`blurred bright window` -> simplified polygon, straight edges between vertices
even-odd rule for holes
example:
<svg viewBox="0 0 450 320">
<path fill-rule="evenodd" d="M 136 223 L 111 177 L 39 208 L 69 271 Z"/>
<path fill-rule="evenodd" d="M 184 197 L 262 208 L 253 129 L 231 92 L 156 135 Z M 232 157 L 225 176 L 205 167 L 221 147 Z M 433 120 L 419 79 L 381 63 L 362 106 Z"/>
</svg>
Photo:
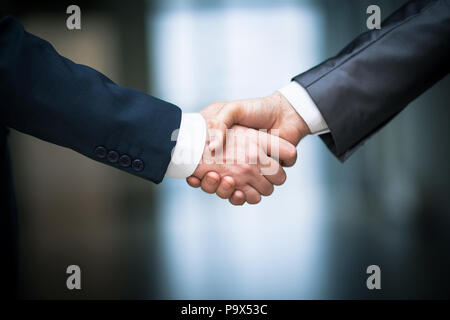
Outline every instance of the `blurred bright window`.
<svg viewBox="0 0 450 320">
<path fill-rule="evenodd" d="M 273 195 L 255 206 L 232 207 L 228 202 L 188 187 L 184 180 L 166 179 L 157 190 L 159 199 L 158 218 L 162 245 L 160 263 L 165 273 L 164 286 L 168 288 L 167 298 L 183 299 L 262 298 L 320 298 L 327 263 L 326 232 L 323 221 L 327 205 L 322 176 L 322 161 L 324 149 L 320 149 L 317 137 L 308 137 L 299 146 L 299 159 L 296 166 L 287 170 L 288 178 L 285 185 L 276 189 Z M 202 7 L 188 2 L 167 1 L 163 7 L 152 11 L 148 18 L 150 74 L 154 84 L 150 90 L 152 94 L 176 104 L 186 112 L 196 112 L 213 101 L 254 97 L 268 95 L 289 82 L 292 77 L 319 62 L 321 58 L 323 17 L 312 2 L 296 3 L 275 1 L 271 4 L 255 2 L 222 2 L 218 5 Z"/>
</svg>

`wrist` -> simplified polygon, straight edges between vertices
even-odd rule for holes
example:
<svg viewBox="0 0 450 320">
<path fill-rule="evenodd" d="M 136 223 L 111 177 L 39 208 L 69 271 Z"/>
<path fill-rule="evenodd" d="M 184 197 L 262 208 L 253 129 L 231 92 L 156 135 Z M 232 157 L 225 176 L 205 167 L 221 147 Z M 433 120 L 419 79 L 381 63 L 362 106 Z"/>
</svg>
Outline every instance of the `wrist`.
<svg viewBox="0 0 450 320">
<path fill-rule="evenodd" d="M 197 113 L 183 113 L 181 120 L 180 127 L 177 134 L 172 134 L 172 139 L 176 139 L 176 144 L 171 155 L 171 159 L 166 172 L 166 177 L 179 178 L 185 178 L 191 175 L 195 170 L 199 163 L 204 152 L 204 147 L 206 143 L 206 136 L 207 132 L 206 127 L 206 123 L 203 117 Z"/>
<path fill-rule="evenodd" d="M 320 111 L 307 90 L 298 83 L 292 80 L 289 84 L 278 90 L 278 91 L 298 114 L 303 121 L 297 122 L 297 126 L 302 135 L 309 134 L 313 134 L 317 135 L 329 132 L 327 124 Z M 307 128 L 303 127 L 306 123 Z"/>
<path fill-rule="evenodd" d="M 306 122 L 292 105 L 286 98 L 284 95 L 277 91 L 270 97 L 276 101 L 277 108 L 279 112 L 279 117 L 288 120 L 297 133 L 298 141 L 299 141 L 304 137 L 312 133 Z"/>
</svg>

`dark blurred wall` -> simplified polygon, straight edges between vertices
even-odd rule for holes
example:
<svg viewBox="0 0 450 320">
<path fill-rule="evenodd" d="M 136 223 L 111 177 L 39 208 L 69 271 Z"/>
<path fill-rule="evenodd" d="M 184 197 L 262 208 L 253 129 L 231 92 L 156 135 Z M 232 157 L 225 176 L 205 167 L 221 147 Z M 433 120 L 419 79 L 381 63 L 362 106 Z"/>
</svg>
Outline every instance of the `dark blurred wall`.
<svg viewBox="0 0 450 320">
<path fill-rule="evenodd" d="M 450 189 L 449 148 L 450 129 L 447 123 L 450 118 L 450 80 L 448 76 L 415 101 L 376 135 L 371 138 L 344 165 L 329 155 L 327 162 L 327 173 L 332 201 L 330 217 L 332 259 L 329 268 L 330 298 L 450 298 L 450 235 L 450 204 L 448 193 Z M 355 0 L 337 1 L 323 0 L 321 4 L 327 17 L 327 56 L 334 55 L 356 36 L 366 31 L 364 12 L 369 5 L 376 4 L 380 6 L 383 19 L 407 1 L 403 0 L 389 1 L 359 1 Z M 367 277 L 366 268 L 372 264 L 380 265 L 382 274 L 382 291 L 368 291 L 365 285 Z"/>
<path fill-rule="evenodd" d="M 26 298 L 129 298 L 152 297 L 156 289 L 152 273 L 157 237 L 153 222 L 155 200 L 151 183 L 90 160 L 74 152 L 17 132 L 13 131 L 10 138 L 19 215 L 20 257 L 20 296 Z M 147 48 L 147 36 L 145 31 L 146 1 L 134 1 L 124 5 L 119 1 L 78 1 L 82 14 L 82 30 L 69 32 L 66 27 L 66 8 L 73 2 L 61 1 L 57 2 L 43 1 L 34 2 L 8 1 L 1 5 L 21 21 L 27 30 L 49 41 L 59 53 L 79 63 L 88 65 L 104 73 L 118 84 L 146 91 L 148 87 Z M 69 291 L 66 287 L 66 267 L 72 264 L 80 265 L 82 273 L 82 291 Z"/>
</svg>

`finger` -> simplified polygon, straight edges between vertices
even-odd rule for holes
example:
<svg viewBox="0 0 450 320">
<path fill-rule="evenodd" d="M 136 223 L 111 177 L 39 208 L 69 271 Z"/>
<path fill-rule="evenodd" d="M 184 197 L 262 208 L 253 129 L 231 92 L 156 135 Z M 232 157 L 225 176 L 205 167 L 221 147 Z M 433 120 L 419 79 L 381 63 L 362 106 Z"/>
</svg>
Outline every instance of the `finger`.
<svg viewBox="0 0 450 320">
<path fill-rule="evenodd" d="M 223 107 L 227 102 L 225 101 L 217 101 L 212 103 L 203 109 L 200 113 L 201 113 L 203 117 L 207 118 L 211 118 L 216 116 L 216 115 Z"/>
<path fill-rule="evenodd" d="M 279 160 L 282 165 L 286 167 L 291 167 L 296 163 L 297 159 L 297 151 L 296 147 L 292 144 L 285 140 L 280 138 L 280 139 Z"/>
<path fill-rule="evenodd" d="M 228 128 L 229 128 L 234 124 L 238 123 L 241 118 L 242 110 L 242 104 L 236 101 L 229 103 L 225 104 L 217 114 L 216 118 L 218 122 L 222 123 Z"/>
<path fill-rule="evenodd" d="M 242 190 L 244 192 L 246 199 L 246 201 L 250 204 L 256 204 L 260 202 L 261 200 L 261 195 L 256 189 L 249 185 L 247 185 L 243 187 Z"/>
<path fill-rule="evenodd" d="M 226 126 L 222 123 L 216 119 L 217 116 L 220 111 L 226 104 L 226 102 L 216 102 L 211 104 L 205 108 L 200 112 L 207 122 L 208 130 L 208 136 L 207 140 L 209 141 L 209 147 L 213 152 L 218 146 L 223 145 L 224 139 L 225 141 Z M 214 138 L 215 130 L 219 130 L 216 133 L 218 136 Z"/>
<path fill-rule="evenodd" d="M 258 176 L 252 178 L 250 183 L 252 187 L 258 191 L 258 193 L 262 195 L 267 196 L 271 195 L 273 193 L 274 189 L 273 185 L 263 176 L 262 175 L 258 175 Z"/>
<path fill-rule="evenodd" d="M 189 185 L 194 188 L 197 188 L 201 186 L 201 180 L 198 178 L 194 176 L 191 176 L 186 179 L 186 180 Z"/>
<path fill-rule="evenodd" d="M 297 157 L 297 152 L 296 147 L 287 141 L 277 136 L 269 134 L 263 131 L 259 131 L 258 138 L 259 145 L 263 148 L 267 155 L 269 155 L 276 160 L 279 160 L 285 166 L 291 166 L 295 164 Z"/>
<path fill-rule="evenodd" d="M 201 183 L 201 187 L 203 191 L 210 194 L 215 193 L 220 182 L 220 177 L 218 173 L 214 172 L 208 172 L 202 180 Z"/>
<path fill-rule="evenodd" d="M 277 111 L 278 107 L 278 103 L 269 97 L 262 98 L 248 99 L 229 102 L 217 114 L 217 119 L 223 123 L 229 128 L 234 124 L 239 124 L 248 127 L 258 129 L 270 129 L 277 119 L 278 113 Z"/>
<path fill-rule="evenodd" d="M 230 198 L 233 193 L 235 189 L 235 182 L 233 178 L 229 176 L 224 176 L 221 180 L 218 188 L 217 189 L 216 194 L 220 197 L 224 199 L 226 199 Z"/>
<path fill-rule="evenodd" d="M 226 129 L 231 128 L 233 124 L 236 124 L 240 122 L 242 107 L 241 103 L 236 102 L 232 102 L 224 105 L 217 114 L 214 120 L 210 120 L 211 127 L 217 130 L 215 136 L 210 139 L 210 149 L 214 150 L 220 146 L 224 143 L 226 133 Z"/>
<path fill-rule="evenodd" d="M 209 150 L 214 151 L 220 147 L 224 145 L 227 126 L 223 123 L 219 121 L 216 119 L 209 119 L 207 122 L 208 126 L 208 130 Z"/>
<path fill-rule="evenodd" d="M 244 204 L 246 200 L 245 193 L 240 190 L 235 190 L 230 199 L 229 200 L 230 203 L 237 206 L 240 206 Z"/>
<path fill-rule="evenodd" d="M 267 161 L 267 165 L 261 166 L 261 173 L 271 184 L 276 185 L 278 186 L 283 184 L 286 180 L 286 174 L 284 170 L 280 164 L 275 160 L 267 156 L 266 161 Z"/>
</svg>

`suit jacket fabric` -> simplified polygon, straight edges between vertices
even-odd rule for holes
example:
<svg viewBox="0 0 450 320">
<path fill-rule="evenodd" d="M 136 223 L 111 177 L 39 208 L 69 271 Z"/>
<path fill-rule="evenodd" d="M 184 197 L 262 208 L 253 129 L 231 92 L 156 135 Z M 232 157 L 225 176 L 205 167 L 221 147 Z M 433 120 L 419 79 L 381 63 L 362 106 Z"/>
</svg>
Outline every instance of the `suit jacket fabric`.
<svg viewBox="0 0 450 320">
<path fill-rule="evenodd" d="M 380 29 L 366 32 L 355 39 L 337 55 L 293 79 L 306 89 L 317 106 L 329 127 L 330 133 L 320 136 L 333 153 L 342 161 L 349 157 L 364 141 L 389 121 L 418 96 L 446 75 L 450 69 L 450 0 L 416 0 L 407 3 L 384 21 Z"/>
<path fill-rule="evenodd" d="M 172 132 L 180 127 L 181 110 L 176 106 L 135 90 L 119 86 L 100 73 L 86 66 L 77 64 L 59 55 L 48 42 L 26 32 L 18 21 L 0 11 L 0 169 L 2 189 L 1 202 L 0 230 L 2 242 L 2 251 L 5 255 L 5 260 L 2 264 L 2 273 L 5 279 L 2 292 L 11 297 L 16 297 L 17 247 L 16 214 L 7 142 L 7 126 L 36 137 L 74 150 L 96 160 L 157 183 L 163 179 L 171 158 L 171 152 L 176 142 L 171 140 Z"/>
<path fill-rule="evenodd" d="M 77 151 L 93 159 L 147 179 L 157 183 L 162 181 L 171 158 L 171 152 L 177 141 L 171 141 L 172 132 L 180 127 L 181 111 L 178 107 L 136 90 L 118 86 L 102 74 L 86 66 L 74 63 L 58 54 L 50 43 L 26 32 L 17 20 L 7 16 L 0 19 L 0 70 L 1 124 L 36 137 Z"/>
</svg>

